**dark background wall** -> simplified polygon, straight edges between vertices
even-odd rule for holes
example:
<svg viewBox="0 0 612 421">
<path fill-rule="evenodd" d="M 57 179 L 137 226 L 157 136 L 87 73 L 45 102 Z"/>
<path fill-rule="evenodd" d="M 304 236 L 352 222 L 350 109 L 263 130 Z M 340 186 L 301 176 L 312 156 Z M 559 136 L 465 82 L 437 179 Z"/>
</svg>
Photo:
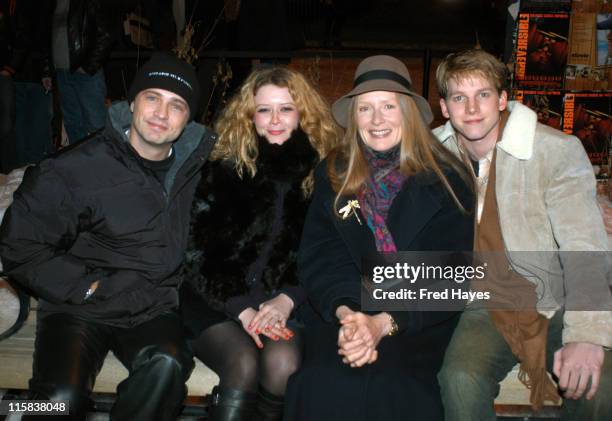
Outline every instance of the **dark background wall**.
<svg viewBox="0 0 612 421">
<path fill-rule="evenodd" d="M 227 56 L 232 70 L 232 78 L 226 91 L 228 96 L 245 78 L 254 62 L 265 61 L 285 63 L 307 74 L 331 102 L 350 87 L 355 67 L 363 57 L 384 52 L 404 59 L 411 72 L 415 89 L 423 93 L 424 70 L 430 77 L 429 92 L 433 110 L 438 110 L 433 74 L 439 58 L 448 52 L 479 45 L 498 56 L 502 56 L 505 37 L 506 11 L 508 1 L 492 0 L 241 0 L 239 12 L 235 13 L 236 0 L 186 0 L 186 19 L 194 25 L 195 33 L 192 44 L 200 54 L 198 63 L 205 94 L 204 103 L 211 104 L 204 121 L 209 122 L 224 99 L 218 97 L 220 90 L 213 87 L 214 73 L 220 56 Z M 108 0 L 113 6 L 119 22 L 128 11 L 136 10 L 150 20 L 156 48 L 167 49 L 172 48 L 176 32 L 172 15 L 172 0 Z M 121 34 L 122 27 L 118 24 L 115 58 L 107 66 L 110 99 L 118 99 L 124 96 L 137 67 L 134 59 L 136 53 L 141 63 L 150 51 L 130 45 Z M 432 56 L 431 69 L 424 69 L 423 49 L 428 49 Z M 310 56 L 303 57 L 306 50 Z"/>
<path fill-rule="evenodd" d="M 196 37 L 199 42 L 213 28 L 207 48 L 252 49 L 270 50 L 274 48 L 289 49 L 308 47 L 370 47 L 455 49 L 475 45 L 477 33 L 480 41 L 486 49 L 498 52 L 503 48 L 505 18 L 508 0 L 241 0 L 239 12 L 236 16 L 229 16 L 238 0 L 186 0 L 186 15 L 196 26 Z M 106 0 L 117 14 L 121 14 L 139 7 L 151 20 L 157 41 L 166 46 L 174 35 L 170 0 Z"/>
</svg>

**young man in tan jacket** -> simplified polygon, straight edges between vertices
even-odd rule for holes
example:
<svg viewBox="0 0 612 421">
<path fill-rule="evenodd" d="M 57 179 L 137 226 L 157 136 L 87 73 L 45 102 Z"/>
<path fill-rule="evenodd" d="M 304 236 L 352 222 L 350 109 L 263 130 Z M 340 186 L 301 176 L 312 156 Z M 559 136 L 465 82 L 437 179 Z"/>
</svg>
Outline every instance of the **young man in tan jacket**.
<svg viewBox="0 0 612 421">
<path fill-rule="evenodd" d="M 469 50 L 447 56 L 436 71 L 442 114 L 450 121 L 433 131 L 441 142 L 473 166 L 478 191 L 477 224 L 474 249 L 500 259 L 504 270 L 490 273 L 486 287 L 497 281 L 502 288 L 492 293 L 513 294 L 507 286 L 511 281 L 528 293 L 510 301 L 527 298 L 530 304 L 507 308 L 469 306 L 463 314 L 446 353 L 444 364 L 439 375 L 447 420 L 495 420 L 493 401 L 499 391 L 499 383 L 517 362 L 521 363 L 519 376 L 531 389 L 531 403 L 536 409 L 546 401 L 558 399 L 557 385 L 564 400 L 564 419 L 587 420 L 612 419 L 612 358 L 604 348 L 612 346 L 612 325 L 611 298 L 606 279 L 606 262 L 607 239 L 595 196 L 595 181 L 591 165 L 578 139 L 538 123 L 536 114 L 522 104 L 509 101 L 505 88 L 506 68 L 496 58 L 481 50 Z M 546 371 L 554 373 L 556 385 L 547 377 Z M 566 307 L 559 304 L 561 296 Z"/>
</svg>

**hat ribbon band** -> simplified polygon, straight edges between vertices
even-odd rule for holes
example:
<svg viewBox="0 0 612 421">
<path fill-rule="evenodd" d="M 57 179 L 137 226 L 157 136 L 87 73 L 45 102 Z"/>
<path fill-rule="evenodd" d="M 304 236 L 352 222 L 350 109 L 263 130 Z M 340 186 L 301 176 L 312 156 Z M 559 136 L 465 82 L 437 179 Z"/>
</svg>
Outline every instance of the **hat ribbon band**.
<svg viewBox="0 0 612 421">
<path fill-rule="evenodd" d="M 354 80 L 353 84 L 353 88 L 360 84 L 370 80 L 383 79 L 390 80 L 398 83 L 403 86 L 408 90 L 412 90 L 411 83 L 405 78 L 399 74 L 395 72 L 387 70 L 374 70 L 363 73 Z"/>
</svg>

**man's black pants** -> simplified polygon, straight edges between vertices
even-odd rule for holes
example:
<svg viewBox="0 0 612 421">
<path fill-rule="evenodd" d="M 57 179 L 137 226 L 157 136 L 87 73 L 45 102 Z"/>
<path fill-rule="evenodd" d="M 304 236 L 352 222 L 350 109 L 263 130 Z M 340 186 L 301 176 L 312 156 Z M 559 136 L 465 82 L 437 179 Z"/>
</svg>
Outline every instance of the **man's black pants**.
<svg viewBox="0 0 612 421">
<path fill-rule="evenodd" d="M 90 396 L 94 382 L 110 349 L 129 371 L 129 376 L 118 385 L 116 402 L 111 411 L 111 420 L 174 420 L 178 414 L 186 394 L 186 382 L 194 366 L 192 356 L 184 338 L 181 321 L 175 313 L 166 313 L 132 328 L 119 328 L 76 318 L 68 314 L 52 314 L 39 317 L 37 327 L 32 378 L 29 383 L 33 399 L 69 400 L 70 404 L 70 419 L 79 420 L 85 419 L 86 412 L 91 409 L 92 402 Z M 22 417 L 25 421 L 34 417 Z"/>
</svg>

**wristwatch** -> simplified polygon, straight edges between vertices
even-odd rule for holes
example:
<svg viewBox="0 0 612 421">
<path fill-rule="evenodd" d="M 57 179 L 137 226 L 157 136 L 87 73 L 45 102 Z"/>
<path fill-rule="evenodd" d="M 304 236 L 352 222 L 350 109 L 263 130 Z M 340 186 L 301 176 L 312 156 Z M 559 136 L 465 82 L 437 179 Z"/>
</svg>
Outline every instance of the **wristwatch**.
<svg viewBox="0 0 612 421">
<path fill-rule="evenodd" d="M 391 325 L 391 328 L 388 333 L 388 336 L 393 336 L 397 334 L 399 330 L 399 328 L 393 317 L 390 314 L 389 316 L 389 321 Z"/>
</svg>

